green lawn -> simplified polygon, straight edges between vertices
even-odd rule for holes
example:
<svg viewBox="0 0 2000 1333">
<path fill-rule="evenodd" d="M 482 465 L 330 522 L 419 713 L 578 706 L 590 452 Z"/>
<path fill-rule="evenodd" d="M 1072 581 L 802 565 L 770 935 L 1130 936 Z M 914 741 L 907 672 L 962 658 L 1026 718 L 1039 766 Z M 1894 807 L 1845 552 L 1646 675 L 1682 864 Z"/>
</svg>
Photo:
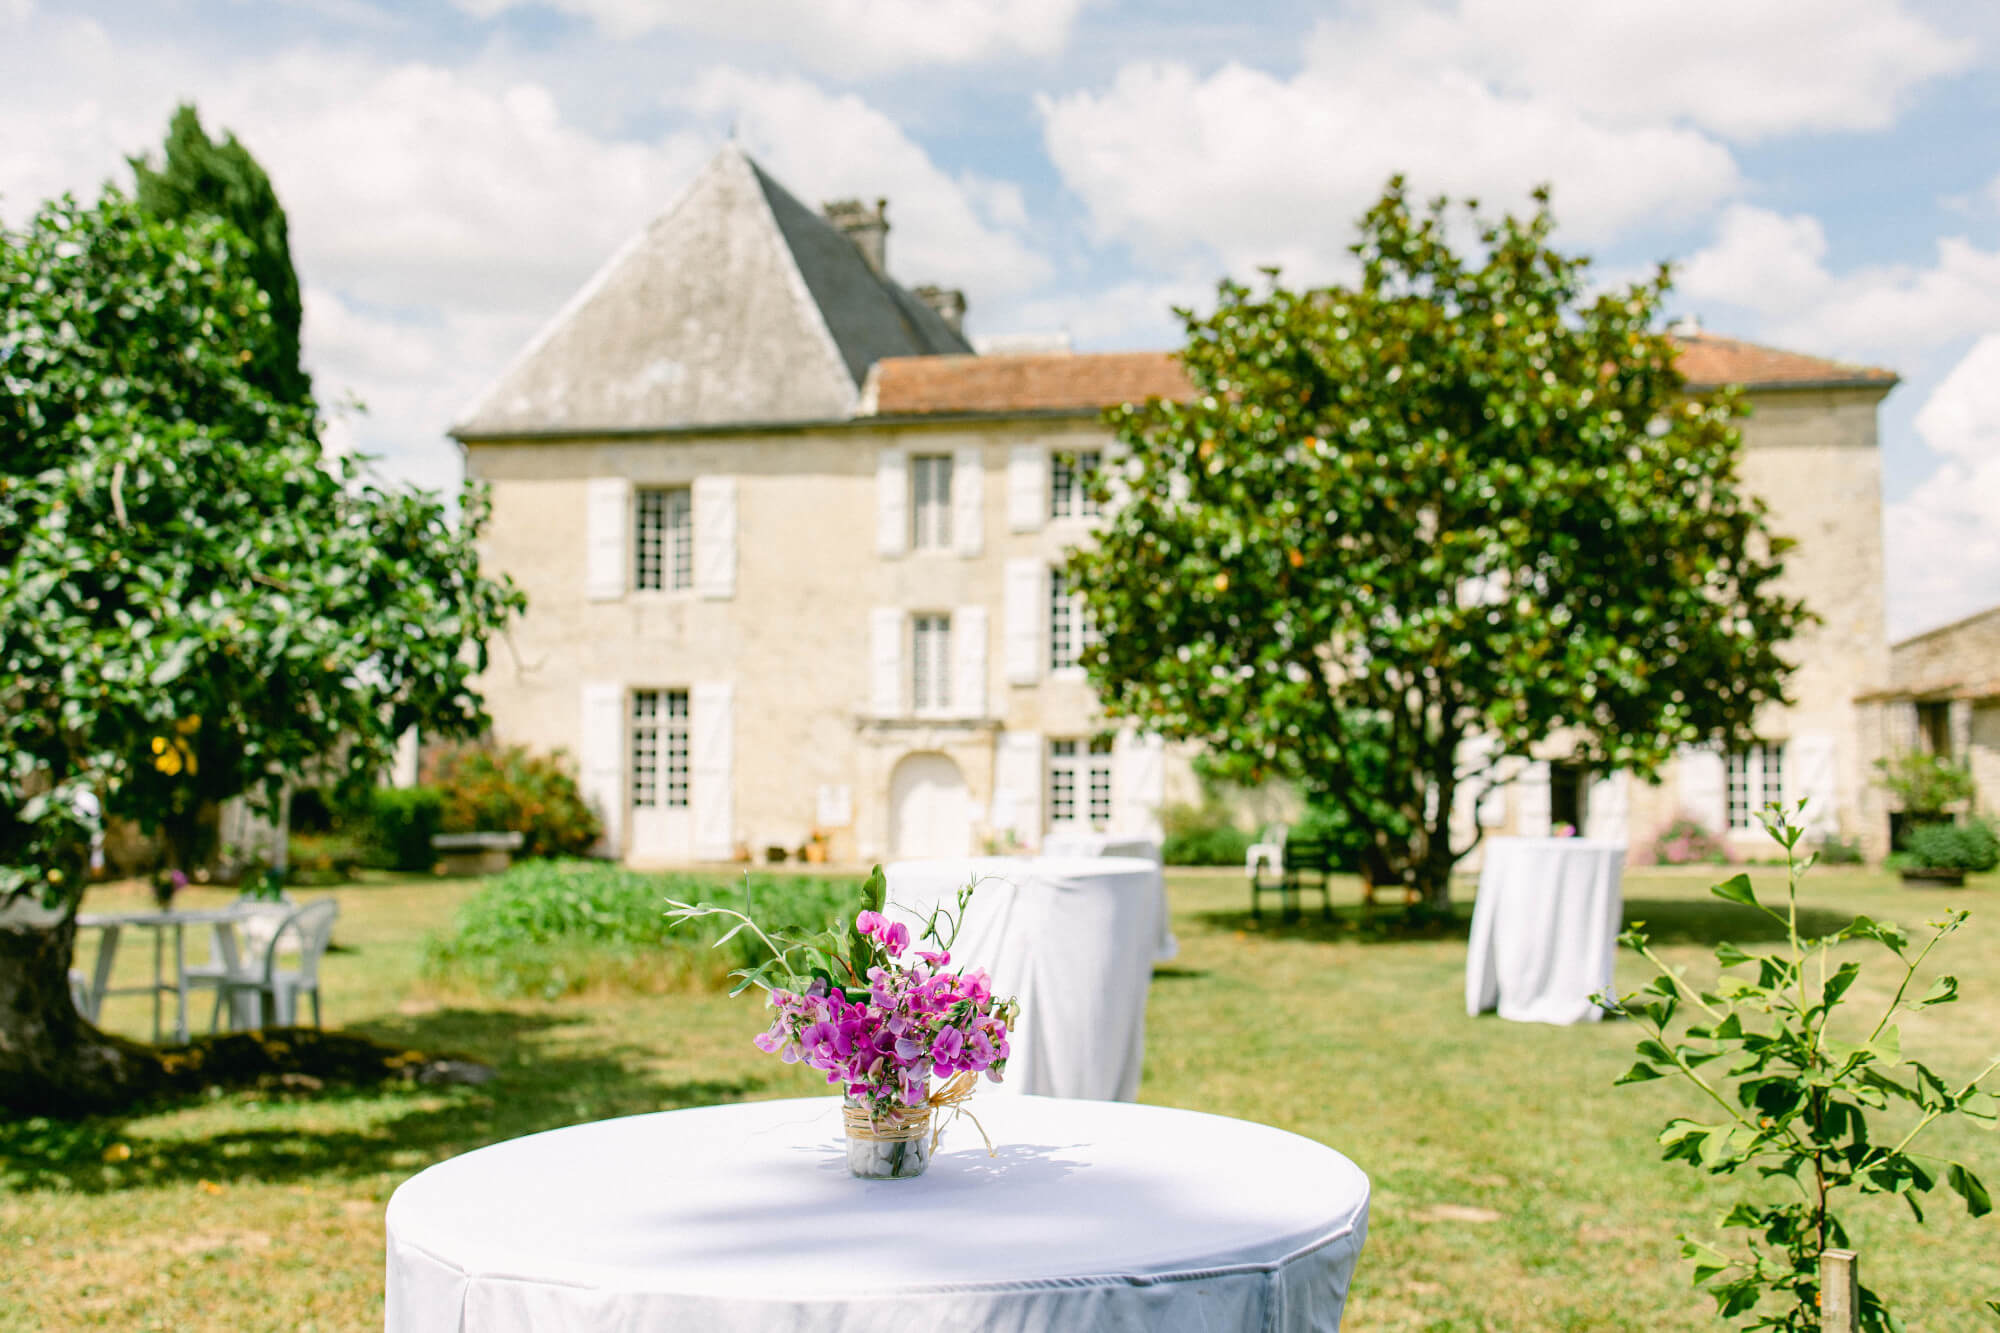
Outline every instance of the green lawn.
<svg viewBox="0 0 2000 1333">
<path fill-rule="evenodd" d="M 1683 1166 L 1659 1163 L 1652 1133 L 1694 1103 L 1663 1082 L 1614 1090 L 1637 1035 L 1629 1023 L 1554 1029 L 1463 1015 L 1463 928 L 1423 940 L 1369 938 L 1347 908 L 1336 928 L 1252 926 L 1238 874 L 1176 871 L 1171 880 L 1181 956 L 1155 975 L 1144 1100 L 1267 1121 L 1331 1144 L 1357 1161 L 1375 1182 L 1370 1232 L 1345 1326 L 1355 1330 L 1713 1329 L 1707 1299 L 1689 1291 L 1676 1234 L 1705 1228 L 1726 1193 Z M 466 882 L 418 881 L 335 889 L 344 910 L 325 972 L 329 1021 L 414 1047 L 467 1051 L 500 1069 L 485 1088 L 229 1097 L 126 1120 L 69 1127 L 0 1126 L 0 1331 L 52 1328 L 360 1330 L 381 1327 L 381 1209 L 396 1184 L 424 1165 L 480 1144 L 577 1121 L 687 1105 L 814 1092 L 812 1076 L 757 1054 L 747 1039 L 763 1025 L 754 1002 L 697 995 L 505 1003 L 429 997 L 417 979 L 425 938 L 472 888 Z M 1966 890 L 1907 891 L 1879 871 L 1826 869 L 1809 880 L 1809 901 L 1824 912 L 1865 912 L 1913 926 L 1961 903 L 1976 914 L 1945 963 L 1962 979 L 1966 1001 L 1907 1022 L 1904 1050 L 1960 1074 L 2000 1050 L 2000 876 L 1977 877 Z M 1972 1222 L 1940 1200 L 1924 1228 L 1897 1206 L 1870 1207 L 1855 1218 L 1865 1273 L 1918 1330 L 1992 1329 L 1981 1298 L 2000 1298 L 2000 1221 Z M 1626 876 L 1627 915 L 1651 921 L 1675 961 L 1703 973 L 1711 939 L 1760 937 L 1757 917 L 1706 898 L 1712 871 L 1640 870 Z M 1963 1132 L 1935 1143 L 2000 1185 L 2000 1135 Z M 111 1027 L 139 1036 L 151 1030 L 144 1001 L 121 1000 L 106 1015 Z M 90 906 L 138 905 L 136 890 L 96 890 Z M 141 935 L 126 946 L 121 973 L 151 965 Z M 1629 957 L 1619 974 L 1628 989 L 1645 976 Z M 1778 889 L 1782 872 L 1757 870 L 1760 889 Z"/>
</svg>

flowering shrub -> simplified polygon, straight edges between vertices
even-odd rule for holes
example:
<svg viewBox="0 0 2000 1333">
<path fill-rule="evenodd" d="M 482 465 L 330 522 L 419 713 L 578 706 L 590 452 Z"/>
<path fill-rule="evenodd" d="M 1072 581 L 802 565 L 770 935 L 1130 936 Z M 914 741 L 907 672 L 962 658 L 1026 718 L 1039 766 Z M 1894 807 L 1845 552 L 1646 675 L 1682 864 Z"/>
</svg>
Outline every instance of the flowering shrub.
<svg viewBox="0 0 2000 1333">
<path fill-rule="evenodd" d="M 1701 864 L 1727 864 L 1730 858 L 1727 844 L 1698 821 L 1682 815 L 1656 835 L 1653 846 L 1655 863 L 1668 865 Z"/>
<path fill-rule="evenodd" d="M 713 905 L 669 902 L 677 922 L 718 915 L 737 918 L 740 923 L 716 942 L 720 945 L 747 928 L 763 940 L 771 956 L 758 966 L 739 970 L 736 994 L 754 984 L 767 990 L 774 1017 L 770 1028 L 754 1040 L 759 1049 L 821 1071 L 851 1099 L 866 1104 L 877 1121 L 927 1103 L 931 1078 L 981 1073 L 998 1083 L 1010 1052 L 1008 1031 L 1019 1012 L 1015 999 L 996 1000 L 984 969 L 952 970 L 950 949 L 973 889 L 960 890 L 954 907 L 935 910 L 918 933 L 882 915 L 883 875 L 878 866 L 866 885 L 869 904 L 850 925 L 800 939 L 766 933 L 745 914 Z M 913 942 L 936 946 L 910 952 Z"/>
</svg>

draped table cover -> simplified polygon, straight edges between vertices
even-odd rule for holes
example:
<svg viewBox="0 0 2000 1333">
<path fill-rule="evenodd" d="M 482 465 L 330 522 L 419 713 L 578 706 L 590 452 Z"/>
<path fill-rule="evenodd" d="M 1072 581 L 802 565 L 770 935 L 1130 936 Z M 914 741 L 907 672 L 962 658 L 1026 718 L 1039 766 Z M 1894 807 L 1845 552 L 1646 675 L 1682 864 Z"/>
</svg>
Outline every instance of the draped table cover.
<svg viewBox="0 0 2000 1333">
<path fill-rule="evenodd" d="M 483 1148 L 433 1166 L 401 1185 L 387 1206 L 387 1333 L 610 1333 L 1025 1333 L 1035 1329 L 1145 1333 L 1314 1333 L 1336 1330 L 1366 1231 L 1370 1182 L 1352 1162 L 1326 1146 L 1264 1125 L 1167 1108 L 1018 1097 L 972 1101 L 998 1152 L 990 1157 L 971 1124 L 955 1122 L 925 1176 L 909 1181 L 856 1181 L 846 1171 L 837 1098 L 704 1107 L 573 1126 Z"/>
<path fill-rule="evenodd" d="M 1011 1053 L 1002 1090 L 1056 1097 L 1130 1101 L 1136 1098 L 1143 1066 L 1145 1010 L 1152 969 L 1164 925 L 1160 867 L 1152 861 L 1117 857 L 944 859 L 893 863 L 886 870 L 889 913 L 917 930 L 936 906 L 952 906 L 959 889 L 978 883 L 953 949 L 954 965 L 977 965 L 989 971 L 996 995 L 1018 997 L 1023 1012 L 1010 1034 Z"/>
<path fill-rule="evenodd" d="M 1148 860 L 1163 866 L 1163 845 L 1160 839 L 1144 834 L 1118 834 L 1071 828 L 1059 828 L 1046 835 L 1041 846 L 1041 854 L 1046 857 L 1134 857 Z M 1158 962 L 1170 961 L 1178 955 L 1178 942 L 1171 929 L 1163 872 L 1159 878 L 1159 890 L 1162 898 L 1161 935 L 1154 959 Z"/>
<path fill-rule="evenodd" d="M 1503 1019 L 1564 1025 L 1600 1019 L 1603 1013 L 1590 996 L 1611 990 L 1622 905 L 1620 879 L 1626 849 L 1623 843 L 1575 838 L 1496 838 L 1487 842 L 1471 924 L 1466 977 L 1466 1010 L 1472 1016 L 1496 1007 Z"/>
</svg>

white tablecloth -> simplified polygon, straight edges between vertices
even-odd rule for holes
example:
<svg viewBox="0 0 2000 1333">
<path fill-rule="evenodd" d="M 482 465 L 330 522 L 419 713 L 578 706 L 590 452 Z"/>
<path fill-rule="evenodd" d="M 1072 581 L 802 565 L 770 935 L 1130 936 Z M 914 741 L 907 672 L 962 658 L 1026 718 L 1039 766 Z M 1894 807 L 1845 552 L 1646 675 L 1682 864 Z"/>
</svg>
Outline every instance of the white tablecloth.
<svg viewBox="0 0 2000 1333">
<path fill-rule="evenodd" d="M 995 993 L 1019 998 L 1023 1014 L 1013 1032 L 1004 1089 L 1057 1097 L 1131 1101 L 1136 1098 L 1143 1064 L 1146 1001 L 1163 922 L 1160 865 L 1134 857 L 956 859 L 898 862 L 886 868 L 890 914 L 916 927 L 937 904 L 953 904 L 957 891 L 976 879 L 979 883 L 953 951 L 955 963 L 984 966 L 992 976 Z"/>
<path fill-rule="evenodd" d="M 1163 865 L 1163 843 L 1158 839 L 1145 835 L 1113 834 L 1084 829 L 1059 829 L 1050 832 L 1043 840 L 1040 853 L 1046 857 L 1133 857 L 1150 860 L 1157 865 Z M 1171 929 L 1170 911 L 1165 896 L 1164 873 L 1158 882 L 1162 898 L 1161 935 L 1154 961 L 1163 962 L 1172 960 L 1178 953 L 1178 942 Z"/>
<path fill-rule="evenodd" d="M 1621 915 L 1620 879 L 1626 847 L 1621 843 L 1573 838 L 1496 838 L 1486 844 L 1470 933 L 1466 979 L 1466 1009 L 1472 1015 L 1497 1007 L 1502 1019 L 1559 1024 L 1598 1020 L 1603 1013 L 1589 997 L 1610 990 Z"/>
<path fill-rule="evenodd" d="M 862 1182 L 847 1175 L 835 1099 L 768 1102 L 661 1113 L 575 1126 L 479 1149 L 429 1168 L 401 1186 L 387 1205 L 387 1333 L 609 1333 L 938 1333 L 1188 1333 L 1336 1331 L 1366 1228 L 1370 1182 L 1352 1162 L 1318 1143 L 1262 1125 L 1160 1107 L 980 1096 L 972 1104 L 999 1151 L 991 1159 L 970 1123 L 955 1123 L 926 1175 L 911 1181 Z"/>
</svg>

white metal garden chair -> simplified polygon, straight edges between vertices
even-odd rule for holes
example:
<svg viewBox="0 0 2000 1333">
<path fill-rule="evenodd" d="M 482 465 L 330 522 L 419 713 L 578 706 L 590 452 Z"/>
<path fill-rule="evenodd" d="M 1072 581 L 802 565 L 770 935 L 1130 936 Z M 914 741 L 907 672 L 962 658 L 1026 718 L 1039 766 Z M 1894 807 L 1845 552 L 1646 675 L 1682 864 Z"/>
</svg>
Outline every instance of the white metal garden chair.
<svg viewBox="0 0 2000 1333">
<path fill-rule="evenodd" d="M 189 985 L 214 987 L 217 993 L 210 1030 L 218 1031 L 226 1004 L 234 1022 L 242 1012 L 236 1001 L 254 996 L 256 1001 L 256 1026 L 290 1026 L 296 1023 L 299 997 L 309 996 L 314 1027 L 322 1025 L 317 969 L 327 948 L 338 912 L 338 903 L 329 897 L 308 903 L 287 914 L 243 967 L 234 972 L 190 969 Z M 297 950 L 296 967 L 279 966 L 282 955 Z"/>
</svg>

